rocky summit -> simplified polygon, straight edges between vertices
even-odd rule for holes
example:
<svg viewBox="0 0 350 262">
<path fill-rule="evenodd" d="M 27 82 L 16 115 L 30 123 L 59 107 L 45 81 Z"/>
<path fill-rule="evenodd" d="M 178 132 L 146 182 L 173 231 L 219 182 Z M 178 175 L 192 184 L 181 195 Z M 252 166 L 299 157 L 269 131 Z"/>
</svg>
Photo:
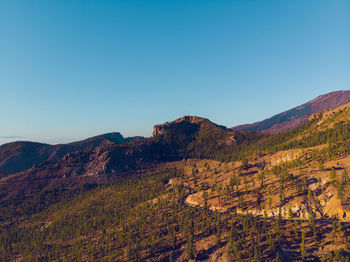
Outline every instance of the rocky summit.
<svg viewBox="0 0 350 262">
<path fill-rule="evenodd" d="M 162 124 L 155 125 L 153 128 L 153 136 L 161 135 L 162 134 L 171 126 L 177 123 L 184 122 L 182 121 L 188 122 L 193 124 L 197 124 L 204 121 L 208 121 L 208 119 L 196 116 L 184 116 L 175 120 L 170 123 L 169 122 Z"/>
</svg>

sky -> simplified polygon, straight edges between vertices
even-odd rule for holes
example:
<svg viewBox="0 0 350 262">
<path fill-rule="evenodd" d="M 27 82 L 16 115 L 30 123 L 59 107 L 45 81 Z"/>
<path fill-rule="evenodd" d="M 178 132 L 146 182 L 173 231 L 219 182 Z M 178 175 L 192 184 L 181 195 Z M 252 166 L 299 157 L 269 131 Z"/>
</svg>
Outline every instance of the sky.
<svg viewBox="0 0 350 262">
<path fill-rule="evenodd" d="M 83 0 L 29 1 L 6 0 L 0 2 L 0 144 L 16 140 L 27 140 L 55 143 L 69 142 L 108 132 L 119 131 L 125 136 L 151 136 L 153 125 L 173 120 L 184 115 L 199 115 L 227 127 L 259 121 L 306 102 L 322 94 L 338 90 L 349 90 L 350 76 L 350 0 L 296 0 L 276 1 L 244 0 L 221 1 L 191 0 L 161 1 Z"/>
</svg>

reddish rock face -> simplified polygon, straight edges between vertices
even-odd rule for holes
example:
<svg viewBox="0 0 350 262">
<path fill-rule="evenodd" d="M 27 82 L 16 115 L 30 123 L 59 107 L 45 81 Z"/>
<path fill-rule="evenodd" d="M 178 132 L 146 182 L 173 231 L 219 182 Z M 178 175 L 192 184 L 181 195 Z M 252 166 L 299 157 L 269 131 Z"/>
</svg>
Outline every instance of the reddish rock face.
<svg viewBox="0 0 350 262">
<path fill-rule="evenodd" d="M 272 117 L 259 122 L 243 125 L 237 126 L 232 128 L 233 130 L 242 131 L 254 131 L 264 133 L 274 134 L 282 132 L 286 130 L 294 128 L 302 124 L 306 123 L 308 119 L 312 114 L 317 113 L 321 111 L 333 109 L 343 105 L 350 102 L 350 91 L 335 91 L 318 97 L 304 104 L 281 113 L 276 115 Z"/>
<path fill-rule="evenodd" d="M 170 123 L 167 123 L 163 124 L 155 125 L 153 128 L 153 136 L 159 135 L 163 134 L 166 129 L 170 126 Z"/>
<path fill-rule="evenodd" d="M 164 133 L 172 124 L 178 123 L 184 121 L 192 123 L 199 123 L 207 119 L 201 117 L 195 116 L 185 116 L 175 120 L 170 123 L 167 122 L 167 123 L 155 125 L 153 128 L 153 136 L 160 135 Z"/>
</svg>

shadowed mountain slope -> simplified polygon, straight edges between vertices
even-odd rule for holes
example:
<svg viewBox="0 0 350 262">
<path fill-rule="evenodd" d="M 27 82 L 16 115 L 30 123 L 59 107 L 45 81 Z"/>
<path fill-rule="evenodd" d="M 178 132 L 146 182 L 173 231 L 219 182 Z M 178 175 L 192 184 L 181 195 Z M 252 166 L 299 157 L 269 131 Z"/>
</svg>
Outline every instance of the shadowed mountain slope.
<svg viewBox="0 0 350 262">
<path fill-rule="evenodd" d="M 135 138 L 124 138 L 119 132 L 113 132 L 89 138 L 81 141 L 65 144 L 52 145 L 26 141 L 19 141 L 6 144 L 0 146 L 0 168 L 3 172 L 0 173 L 0 177 L 7 173 L 16 173 L 27 169 L 44 161 L 56 161 L 63 157 L 65 154 L 77 151 L 89 151 L 96 147 L 111 144 L 117 144 L 133 140 Z"/>
</svg>

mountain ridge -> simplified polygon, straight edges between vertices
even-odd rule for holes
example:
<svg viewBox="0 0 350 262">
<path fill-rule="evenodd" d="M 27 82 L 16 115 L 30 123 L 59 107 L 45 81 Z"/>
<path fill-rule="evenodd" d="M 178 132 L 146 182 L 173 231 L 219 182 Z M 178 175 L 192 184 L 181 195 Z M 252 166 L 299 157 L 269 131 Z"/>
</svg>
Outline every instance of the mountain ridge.
<svg viewBox="0 0 350 262">
<path fill-rule="evenodd" d="M 95 183 L 112 177 L 116 178 L 126 173 L 135 172 L 152 169 L 160 166 L 167 162 L 178 161 L 184 159 L 193 157 L 202 158 L 208 157 L 214 152 L 219 152 L 236 148 L 243 143 L 256 140 L 259 136 L 252 132 L 238 131 L 234 131 L 222 126 L 216 125 L 207 119 L 193 116 L 187 117 L 177 119 L 172 122 L 167 124 L 167 128 L 160 133 L 148 138 L 137 139 L 117 144 L 107 144 L 78 151 L 66 153 L 63 157 L 57 160 L 53 159 L 47 159 L 29 168 L 16 173 L 7 175 L 6 177 L 0 178 L 0 196 L 2 196 L 2 200 L 8 200 L 22 194 L 29 196 L 35 191 L 39 191 L 48 190 L 56 185 L 65 184 L 69 181 L 72 187 L 81 186 L 81 183 Z"/>
<path fill-rule="evenodd" d="M 18 141 L 4 144 L 0 146 L 0 170 L 6 171 L 8 173 L 13 173 L 20 172 L 40 163 L 44 161 L 56 161 L 58 160 L 68 153 L 71 153 L 77 151 L 91 150 L 93 148 L 104 145 L 113 144 L 117 144 L 130 141 L 139 138 L 137 137 L 125 138 L 118 132 L 112 132 L 88 138 L 84 140 L 63 144 L 52 145 L 43 143 L 27 141 Z"/>
<path fill-rule="evenodd" d="M 282 132 L 286 130 L 294 128 L 302 124 L 306 123 L 308 119 L 312 114 L 317 113 L 321 111 L 333 109 L 343 105 L 350 102 L 350 91 L 342 90 L 340 91 L 336 91 L 321 95 L 303 104 L 275 115 L 267 119 L 250 124 L 239 125 L 231 128 L 232 130 L 241 131 L 245 130 L 246 131 L 262 132 L 263 133 L 274 134 Z"/>
<path fill-rule="evenodd" d="M 218 125 L 203 117 L 187 115 L 166 123 L 153 125 L 153 136 L 147 141 L 158 143 L 158 146 L 168 142 L 167 147 L 178 144 L 176 133 L 181 130 L 183 136 L 181 138 L 186 145 L 182 145 L 183 148 L 188 147 L 191 152 L 199 157 L 198 148 L 198 143 L 202 143 L 206 139 L 216 141 L 217 145 L 210 145 L 210 147 L 217 147 L 236 143 L 237 141 L 242 142 L 243 137 L 254 136 L 247 133 L 233 133 L 237 131 L 244 131 L 273 134 L 297 127 L 307 122 L 310 116 L 319 112 L 335 108 L 350 102 L 350 91 L 337 91 L 322 95 L 316 98 L 296 107 L 278 114 L 270 118 L 255 123 L 228 128 L 224 126 Z M 139 137 L 124 138 L 119 132 L 113 132 L 95 136 L 80 141 L 63 144 L 51 145 L 42 143 L 26 141 L 18 141 L 5 144 L 0 146 L 0 178 L 9 174 L 23 171 L 41 163 L 45 161 L 57 161 L 63 157 L 68 153 L 72 153 L 76 151 L 90 151 L 97 147 L 123 143 L 143 138 Z M 199 130 L 206 137 L 202 142 L 194 141 L 189 142 Z M 168 148 L 167 151 L 174 151 L 174 148 Z M 211 130 L 216 132 L 216 135 L 211 134 Z M 168 154 L 162 149 L 163 155 Z M 187 151 L 180 154 L 189 154 Z M 203 152 L 205 146 L 201 146 Z M 169 141 L 164 143 L 164 139 Z M 220 135 L 221 139 L 217 140 Z"/>
</svg>

